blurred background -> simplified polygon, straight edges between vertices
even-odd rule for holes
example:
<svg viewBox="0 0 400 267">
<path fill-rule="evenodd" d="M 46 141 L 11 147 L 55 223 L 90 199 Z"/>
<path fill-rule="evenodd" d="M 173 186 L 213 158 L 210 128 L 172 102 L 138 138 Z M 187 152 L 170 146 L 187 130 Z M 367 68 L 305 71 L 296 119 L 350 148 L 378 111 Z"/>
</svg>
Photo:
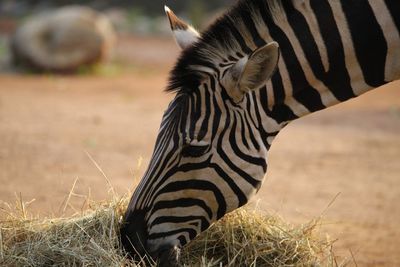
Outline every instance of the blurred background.
<svg viewBox="0 0 400 267">
<path fill-rule="evenodd" d="M 173 95 L 164 92 L 170 70 L 180 52 L 169 31 L 169 24 L 163 13 L 165 3 L 199 29 L 203 29 L 234 1 L 225 0 L 123 1 L 0 0 L 0 217 L 7 204 L 22 199 L 31 214 L 42 216 L 66 216 L 85 209 L 91 200 L 100 201 L 109 198 L 112 192 L 107 181 L 119 195 L 127 194 L 135 188 L 149 161 L 162 115 Z M 252 203 L 265 212 L 278 215 L 293 223 L 305 223 L 322 215 L 321 228 L 335 244 L 336 251 L 340 258 L 349 260 L 348 266 L 400 266 L 400 163 L 400 85 L 398 81 L 356 99 L 291 123 L 277 138 L 269 154 L 269 169 L 264 185 Z M 71 4 L 83 4 L 85 8 L 71 8 Z"/>
<path fill-rule="evenodd" d="M 11 60 L 10 55 L 8 50 L 12 34 L 16 31 L 17 27 L 25 22 L 30 22 L 31 16 L 36 16 L 37 21 L 42 16 L 46 16 L 60 8 L 76 5 L 84 5 L 102 13 L 110 22 L 117 33 L 122 44 L 118 42 L 115 56 L 113 59 L 115 63 L 135 63 L 130 61 L 130 56 L 124 54 L 124 41 L 129 41 L 129 37 L 133 35 L 142 37 L 157 36 L 169 36 L 169 26 L 166 22 L 164 15 L 164 4 L 170 5 L 179 14 L 184 18 L 190 21 L 194 26 L 202 28 L 215 18 L 223 6 L 231 2 L 226 0 L 204 1 L 200 0 L 180 1 L 151 1 L 141 0 L 129 1 L 125 0 L 109 1 L 94 0 L 90 1 L 48 0 L 21 0 L 4 0 L 0 2 L 0 62 L 2 66 L 2 71 L 7 70 L 7 63 Z M 44 35 L 45 30 L 42 30 L 40 34 Z M 39 36 L 38 32 L 35 36 Z"/>
<path fill-rule="evenodd" d="M 209 16 L 218 11 L 222 6 L 227 5 L 233 1 L 225 0 L 204 0 L 171 1 L 121 0 L 111 1 L 103 0 L 89 0 L 85 1 L 71 0 L 2 0 L 0 3 L 0 15 L 2 18 L 2 31 L 8 32 L 14 28 L 19 21 L 32 14 L 49 11 L 55 8 L 72 5 L 83 5 L 88 6 L 109 15 L 115 26 L 118 31 L 123 32 L 146 34 L 155 34 L 166 33 L 167 29 L 163 23 L 164 13 L 164 4 L 173 6 L 175 11 L 182 14 L 187 18 L 190 18 L 195 25 L 201 26 Z"/>
</svg>

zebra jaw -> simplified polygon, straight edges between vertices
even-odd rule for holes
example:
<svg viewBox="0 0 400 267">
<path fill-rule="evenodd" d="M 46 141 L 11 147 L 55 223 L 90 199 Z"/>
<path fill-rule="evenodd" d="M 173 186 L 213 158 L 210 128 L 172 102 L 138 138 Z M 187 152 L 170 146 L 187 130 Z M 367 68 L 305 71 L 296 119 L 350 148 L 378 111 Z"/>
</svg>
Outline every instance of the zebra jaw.
<svg viewBox="0 0 400 267">
<path fill-rule="evenodd" d="M 199 39 L 200 35 L 194 28 L 185 22 L 175 15 L 175 14 L 169 7 L 165 6 L 164 5 L 165 12 L 169 20 L 171 29 L 173 32 L 176 41 L 180 48 L 184 49 L 189 46 L 196 42 Z"/>
</svg>

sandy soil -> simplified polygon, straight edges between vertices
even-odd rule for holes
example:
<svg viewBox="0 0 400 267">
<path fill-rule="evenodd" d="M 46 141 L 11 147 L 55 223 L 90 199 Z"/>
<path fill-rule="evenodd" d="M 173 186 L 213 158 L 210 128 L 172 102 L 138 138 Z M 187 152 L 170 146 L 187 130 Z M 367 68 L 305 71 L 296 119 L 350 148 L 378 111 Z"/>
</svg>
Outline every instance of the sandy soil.
<svg viewBox="0 0 400 267">
<path fill-rule="evenodd" d="M 3 73 L 0 77 L 0 201 L 13 203 L 19 194 L 27 202 L 36 199 L 28 206 L 31 212 L 42 216 L 63 215 L 63 202 L 68 194 L 75 179 L 77 183 L 70 203 L 77 210 L 84 206 L 87 195 L 96 200 L 106 199 L 110 193 L 105 179 L 87 155 L 91 155 L 106 174 L 117 192 L 123 194 L 134 187 L 148 163 L 162 114 L 172 96 L 162 92 L 166 82 L 168 68 L 172 65 L 177 53 L 174 43 L 168 39 L 137 38 L 122 41 L 116 56 L 120 62 L 130 61 L 131 65 L 128 71 L 106 76 L 27 76 Z M 358 266 L 400 266 L 400 165 L 398 161 L 400 153 L 400 83 L 395 83 L 369 93 L 357 99 L 299 120 L 288 126 L 278 137 L 270 152 L 269 169 L 266 182 L 253 203 L 269 213 L 277 214 L 294 223 L 304 223 L 323 214 L 322 231 L 329 234 L 332 240 L 338 239 L 335 246 L 337 254 L 351 258 L 351 250 Z M 75 210 L 68 206 L 65 213 L 69 214 Z M 353 261 L 347 266 L 356 266 Z"/>
</svg>

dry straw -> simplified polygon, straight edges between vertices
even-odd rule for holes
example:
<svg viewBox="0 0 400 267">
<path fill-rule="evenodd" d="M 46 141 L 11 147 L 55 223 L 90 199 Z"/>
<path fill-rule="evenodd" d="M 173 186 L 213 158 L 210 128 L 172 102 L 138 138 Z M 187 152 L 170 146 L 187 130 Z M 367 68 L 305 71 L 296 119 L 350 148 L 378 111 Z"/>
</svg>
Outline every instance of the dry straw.
<svg viewBox="0 0 400 267">
<path fill-rule="evenodd" d="M 125 256 L 119 244 L 117 233 L 120 225 L 121 217 L 126 207 L 127 199 L 114 199 L 106 203 L 92 203 L 90 208 L 79 214 L 68 218 L 56 219 L 29 219 L 23 202 L 19 201 L 18 205 L 4 209 L 0 227 L 0 266 L 144 266 L 144 264 L 130 262 Z M 316 234 L 317 223 L 313 222 L 307 225 L 294 227 L 287 224 L 275 216 L 265 216 L 257 212 L 241 209 L 226 216 L 194 241 L 184 248 L 182 255 L 184 266 L 336 266 L 331 251 L 331 244 L 319 238 Z"/>
</svg>

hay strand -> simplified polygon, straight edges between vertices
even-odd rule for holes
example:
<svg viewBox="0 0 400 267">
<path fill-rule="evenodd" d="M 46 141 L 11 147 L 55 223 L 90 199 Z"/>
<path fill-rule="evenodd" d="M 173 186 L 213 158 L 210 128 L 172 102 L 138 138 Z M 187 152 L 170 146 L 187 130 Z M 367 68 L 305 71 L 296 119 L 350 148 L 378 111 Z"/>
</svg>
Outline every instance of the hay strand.
<svg viewBox="0 0 400 267">
<path fill-rule="evenodd" d="M 88 151 L 85 150 L 85 152 L 88 157 L 97 169 L 102 175 L 106 181 L 108 185 L 109 189 L 114 197 L 116 196 L 116 194 L 113 186 L 110 180 L 98 163 L 95 160 Z"/>
<path fill-rule="evenodd" d="M 61 216 L 64 216 L 69 204 L 70 200 L 72 196 L 78 180 L 80 178 L 76 178 L 73 183 L 73 184 L 65 201 L 63 206 L 61 214 L 63 215 Z"/>
<path fill-rule="evenodd" d="M 0 227 L 0 260 L 4 261 L 2 260 L 4 260 L 3 244 L 2 230 Z"/>
</svg>

